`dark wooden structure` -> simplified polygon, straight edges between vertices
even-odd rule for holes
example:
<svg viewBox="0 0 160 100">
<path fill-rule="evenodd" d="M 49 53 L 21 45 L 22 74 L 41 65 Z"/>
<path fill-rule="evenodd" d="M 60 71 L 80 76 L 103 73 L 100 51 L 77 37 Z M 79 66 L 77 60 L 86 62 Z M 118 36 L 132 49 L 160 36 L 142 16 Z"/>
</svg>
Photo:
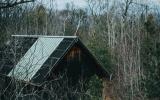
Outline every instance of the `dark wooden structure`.
<svg viewBox="0 0 160 100">
<path fill-rule="evenodd" d="M 71 81 L 69 81 L 72 85 L 76 84 L 81 80 L 87 80 L 92 76 L 96 74 L 98 77 L 102 78 L 109 79 L 109 75 L 107 72 L 95 58 L 87 48 L 83 44 L 78 37 L 74 36 L 46 36 L 24 35 L 14 35 L 11 41 L 7 42 L 9 43 L 4 46 L 6 47 L 1 47 L 0 58 L 1 56 L 1 61 L 0 70 L 0 77 L 6 80 L 1 81 L 4 83 L 5 81 L 9 85 L 9 80 L 15 79 L 19 81 L 23 84 L 28 83 L 27 88 L 33 86 L 38 87 L 35 89 L 41 90 L 41 86 L 51 81 L 56 79 L 61 75 L 65 74 L 68 78 Z M 21 73 L 25 71 L 21 70 L 23 69 L 28 65 L 30 65 L 30 62 L 27 62 L 27 64 L 21 68 L 20 66 L 24 65 L 25 64 L 22 64 L 26 62 L 25 57 L 28 60 L 27 55 L 31 54 L 28 52 L 33 48 L 35 44 L 38 44 L 34 47 L 38 48 L 39 49 L 34 49 L 34 53 L 29 57 L 32 58 L 32 55 L 35 55 L 32 60 L 33 62 L 31 63 L 34 63 L 34 59 L 38 59 L 36 53 L 37 52 L 44 54 L 47 50 L 43 48 L 45 50 L 41 50 L 41 46 L 45 45 L 50 47 L 47 48 L 54 48 L 51 53 L 45 56 L 44 55 L 45 61 L 40 63 L 34 72 L 31 71 L 32 69 L 35 70 L 33 65 L 30 69 L 28 69 L 32 75 L 33 76 L 28 75 L 29 73 L 23 73 L 25 74 L 29 76 L 27 76 L 23 77 L 23 74 L 22 75 L 18 75 L 17 72 Z M 48 42 L 50 43 L 46 43 L 39 45 L 37 45 L 42 42 Z M 52 43 L 53 41 L 57 43 Z M 48 49 L 48 51 L 50 50 L 52 49 Z"/>
</svg>

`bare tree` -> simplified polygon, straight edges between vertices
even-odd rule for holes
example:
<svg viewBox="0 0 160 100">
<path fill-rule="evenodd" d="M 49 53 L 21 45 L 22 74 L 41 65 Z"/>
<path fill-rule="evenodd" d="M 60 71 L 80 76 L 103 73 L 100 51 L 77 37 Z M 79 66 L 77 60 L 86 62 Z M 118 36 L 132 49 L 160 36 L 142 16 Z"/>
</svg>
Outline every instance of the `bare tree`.
<svg viewBox="0 0 160 100">
<path fill-rule="evenodd" d="M 4 0 L 0 1 L 0 9 L 13 7 L 18 5 L 30 2 L 34 2 L 36 0 Z"/>
</svg>

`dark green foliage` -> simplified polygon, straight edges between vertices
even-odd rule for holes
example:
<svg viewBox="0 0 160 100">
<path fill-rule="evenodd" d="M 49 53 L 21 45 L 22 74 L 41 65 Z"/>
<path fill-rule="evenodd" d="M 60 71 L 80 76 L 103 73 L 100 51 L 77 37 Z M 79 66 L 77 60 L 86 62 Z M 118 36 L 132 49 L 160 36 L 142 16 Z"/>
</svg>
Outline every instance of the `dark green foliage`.
<svg viewBox="0 0 160 100">
<path fill-rule="evenodd" d="M 141 66 L 143 66 L 145 77 L 143 79 L 143 86 L 145 87 L 143 87 L 146 94 L 149 98 L 160 98 L 160 93 L 159 95 L 160 91 L 160 45 L 159 36 L 158 38 L 159 33 L 156 33 L 155 28 L 156 30 L 156 26 L 154 22 L 153 16 L 149 15 L 147 22 L 145 23 L 147 34 L 147 35 L 144 39 L 141 45 Z"/>
<path fill-rule="evenodd" d="M 101 80 L 96 76 L 92 76 L 88 84 L 88 89 L 87 93 L 88 91 L 91 96 L 91 100 L 102 100 L 102 88 L 103 88 L 102 84 L 102 80 Z"/>
<path fill-rule="evenodd" d="M 160 70 L 160 49 L 159 47 L 160 43 L 155 43 L 153 39 L 152 40 L 148 40 L 147 38 L 146 42 L 145 40 L 142 46 L 142 54 L 141 52 L 142 65 L 145 71 L 146 78 L 144 80 L 145 91 L 147 95 L 148 96 L 153 98 L 154 97 L 160 97 Z"/>
</svg>

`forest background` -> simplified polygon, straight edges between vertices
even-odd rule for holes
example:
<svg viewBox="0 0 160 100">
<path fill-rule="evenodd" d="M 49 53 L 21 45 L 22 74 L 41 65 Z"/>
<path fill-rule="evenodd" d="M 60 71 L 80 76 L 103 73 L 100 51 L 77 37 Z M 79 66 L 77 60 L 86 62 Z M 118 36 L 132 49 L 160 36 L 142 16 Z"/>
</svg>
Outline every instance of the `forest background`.
<svg viewBox="0 0 160 100">
<path fill-rule="evenodd" d="M 122 1 L 114 0 L 85 0 L 85 7 L 78 7 L 73 3 L 66 3 L 64 9 L 58 9 L 57 5 L 55 0 L 48 0 L 47 7 L 42 1 L 30 0 L 0 0 L 0 46 L 6 45 L 9 41 L 12 35 L 17 34 L 24 35 L 59 35 L 63 36 L 70 35 L 76 35 L 80 37 L 80 38 L 104 66 L 111 76 L 111 80 L 113 87 L 113 95 L 120 100 L 160 100 L 160 33 L 160 4 L 151 2 L 142 2 L 134 0 L 120 0 Z M 94 77 L 90 84 L 92 87 L 92 92 L 95 98 L 100 98 L 101 95 L 99 93 L 102 89 L 101 80 Z"/>
</svg>

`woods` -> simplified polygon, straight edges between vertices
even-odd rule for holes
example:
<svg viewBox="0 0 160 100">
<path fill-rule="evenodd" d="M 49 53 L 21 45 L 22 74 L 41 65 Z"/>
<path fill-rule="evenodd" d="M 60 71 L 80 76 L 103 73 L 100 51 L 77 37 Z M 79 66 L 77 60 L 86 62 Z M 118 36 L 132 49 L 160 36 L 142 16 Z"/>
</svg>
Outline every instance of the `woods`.
<svg viewBox="0 0 160 100">
<path fill-rule="evenodd" d="M 80 37 L 83 42 L 90 50 L 101 63 L 110 74 L 110 80 L 112 89 L 112 100 L 160 100 L 160 33 L 160 4 L 147 1 L 125 0 L 86 0 L 86 8 L 79 8 L 74 5 L 74 3 L 67 3 L 65 9 L 59 10 L 56 6 L 56 0 L 48 0 L 48 6 L 44 5 L 42 1 L 30 0 L 16 0 L 10 1 L 6 0 L 2 0 L 0 3 L 0 46 L 2 47 L 6 45 L 10 42 L 11 35 L 17 34 L 20 35 L 46 35 L 69 36 L 75 35 Z M 91 100 L 100 100 L 98 99 L 103 96 L 98 93 L 102 92 L 102 88 L 106 88 L 101 86 L 102 80 L 95 77 L 92 78 L 88 86 L 93 90 L 88 90 L 93 97 Z"/>
</svg>

